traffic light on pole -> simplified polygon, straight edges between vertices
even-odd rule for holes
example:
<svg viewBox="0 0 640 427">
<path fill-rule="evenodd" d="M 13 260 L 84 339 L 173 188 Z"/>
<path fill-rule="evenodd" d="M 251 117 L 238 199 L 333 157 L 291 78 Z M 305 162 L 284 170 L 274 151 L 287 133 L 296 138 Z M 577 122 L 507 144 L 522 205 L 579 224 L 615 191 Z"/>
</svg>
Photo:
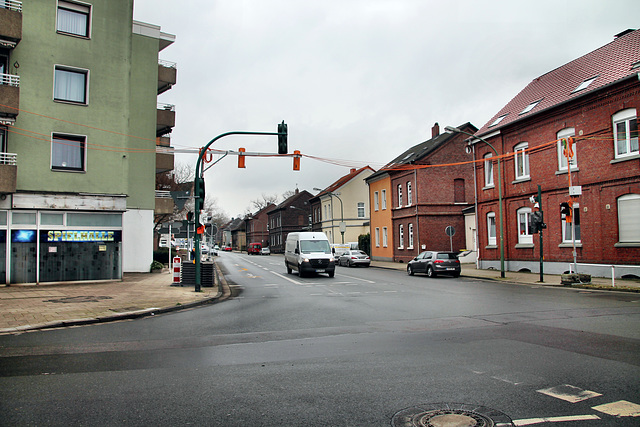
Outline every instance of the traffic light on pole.
<svg viewBox="0 0 640 427">
<path fill-rule="evenodd" d="M 204 208 L 205 193 L 205 189 L 204 180 L 202 177 L 196 177 L 194 181 L 194 192 L 195 206 L 195 210 L 199 212 Z"/>
<path fill-rule="evenodd" d="M 293 170 L 295 171 L 299 171 L 300 169 L 300 151 L 296 150 L 294 151 L 293 164 Z"/>
<path fill-rule="evenodd" d="M 245 157 L 242 153 L 246 152 L 245 148 L 239 148 L 238 161 L 238 168 L 245 168 Z"/>
<path fill-rule="evenodd" d="M 560 204 L 561 214 L 565 216 L 565 220 L 568 224 L 572 222 L 572 203 L 573 202 L 569 201 L 567 202 L 563 202 Z"/>
<path fill-rule="evenodd" d="M 285 124 L 283 119 L 282 124 L 278 124 L 277 130 L 278 136 L 278 154 L 287 154 L 288 152 L 287 142 L 288 132 L 288 128 L 287 124 Z"/>
</svg>

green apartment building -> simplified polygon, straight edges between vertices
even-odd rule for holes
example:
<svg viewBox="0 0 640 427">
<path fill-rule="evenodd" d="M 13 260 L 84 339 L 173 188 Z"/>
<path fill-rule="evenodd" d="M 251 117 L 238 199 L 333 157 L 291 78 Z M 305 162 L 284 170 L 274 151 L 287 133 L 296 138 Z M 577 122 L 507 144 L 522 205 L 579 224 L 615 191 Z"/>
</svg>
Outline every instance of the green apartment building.
<svg viewBox="0 0 640 427">
<path fill-rule="evenodd" d="M 168 136 L 175 122 L 173 106 L 157 106 L 157 96 L 175 84 L 176 69 L 174 64 L 159 61 L 159 52 L 175 41 L 175 36 L 161 32 L 159 26 L 133 21 L 133 0 L 32 0 L 26 1 L 0 0 L 0 284 L 110 280 L 121 279 L 123 272 L 146 272 L 152 262 L 154 215 L 159 209 L 172 210 L 165 199 L 156 199 L 155 174 L 173 169 L 173 155 Z"/>
</svg>

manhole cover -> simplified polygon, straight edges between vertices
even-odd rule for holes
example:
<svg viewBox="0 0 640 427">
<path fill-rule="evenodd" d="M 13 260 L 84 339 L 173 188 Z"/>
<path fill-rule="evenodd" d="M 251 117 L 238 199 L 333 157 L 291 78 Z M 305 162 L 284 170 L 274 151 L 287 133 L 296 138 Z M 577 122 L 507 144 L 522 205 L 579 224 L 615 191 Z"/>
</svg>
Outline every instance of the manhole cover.
<svg viewBox="0 0 640 427">
<path fill-rule="evenodd" d="M 428 404 L 407 408 L 395 414 L 392 419 L 392 427 L 512 427 L 513 424 L 510 418 L 503 413 L 490 408 L 474 405 L 454 403 L 438 403 L 434 404 Z"/>
</svg>

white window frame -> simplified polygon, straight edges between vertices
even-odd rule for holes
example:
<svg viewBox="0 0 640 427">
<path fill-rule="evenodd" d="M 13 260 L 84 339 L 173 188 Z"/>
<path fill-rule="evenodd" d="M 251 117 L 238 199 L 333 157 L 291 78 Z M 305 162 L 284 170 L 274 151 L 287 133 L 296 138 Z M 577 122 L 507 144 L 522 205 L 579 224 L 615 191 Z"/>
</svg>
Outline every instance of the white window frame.
<svg viewBox="0 0 640 427">
<path fill-rule="evenodd" d="M 92 21 L 92 5 L 88 3 L 84 3 L 75 1 L 62 0 L 58 0 L 56 12 L 56 32 L 60 34 L 68 35 L 87 39 L 91 37 Z M 66 31 L 60 28 L 62 21 L 60 14 L 61 10 L 67 13 L 86 16 L 86 24 L 83 32 L 73 31 Z"/>
<path fill-rule="evenodd" d="M 493 163 L 492 161 L 493 153 L 489 152 L 483 156 L 484 160 L 484 170 L 485 188 L 491 188 L 495 187 L 493 169 Z"/>
<path fill-rule="evenodd" d="M 405 225 L 401 224 L 399 226 L 399 245 L 398 249 L 404 249 L 404 226 Z"/>
<path fill-rule="evenodd" d="M 387 227 L 383 227 L 382 232 L 383 232 L 382 237 L 382 241 L 383 247 L 388 247 L 388 229 Z"/>
<path fill-rule="evenodd" d="M 375 227 L 375 232 L 374 236 L 375 242 L 375 247 L 380 247 L 380 229 L 379 227 Z"/>
<path fill-rule="evenodd" d="M 529 229 L 529 221 L 531 213 L 531 207 L 523 207 L 517 210 L 517 222 L 518 244 L 524 244 L 528 245 L 533 244 L 533 236 Z"/>
<path fill-rule="evenodd" d="M 413 249 L 414 243 L 414 237 L 413 224 L 411 223 L 409 223 L 408 228 L 408 248 L 406 249 Z"/>
<path fill-rule="evenodd" d="M 387 204 L 386 189 L 382 189 L 381 192 L 381 197 L 382 201 L 381 206 L 382 204 L 382 210 L 386 210 L 387 208 Z"/>
<path fill-rule="evenodd" d="M 409 181 L 406 183 L 407 189 L 407 206 L 411 206 L 412 204 L 412 185 L 411 181 Z"/>
<path fill-rule="evenodd" d="M 529 155 L 527 151 L 528 147 L 528 142 L 521 142 L 514 147 L 514 153 L 515 175 L 516 180 L 522 180 L 530 178 L 529 161 Z"/>
<path fill-rule="evenodd" d="M 496 216 L 495 212 L 488 212 L 487 215 L 487 226 L 488 246 L 497 246 L 496 231 Z"/>
<path fill-rule="evenodd" d="M 87 158 L 87 136 L 83 135 L 71 134 L 59 132 L 53 132 L 51 136 L 50 168 L 55 171 L 70 172 L 86 172 Z M 63 149 L 66 147 L 74 147 L 76 143 L 80 143 L 80 160 L 81 166 L 77 167 L 67 166 L 63 164 L 54 164 L 54 161 L 57 156 L 56 152 L 56 148 Z M 60 142 L 66 139 L 70 140 L 68 143 Z M 60 147 L 62 143 L 65 147 Z"/>
<path fill-rule="evenodd" d="M 402 190 L 402 184 L 398 184 L 397 187 L 398 204 L 398 208 L 401 208 L 402 206 L 403 197 Z"/>
<path fill-rule="evenodd" d="M 568 171 L 567 159 L 564 154 L 564 147 L 562 143 L 562 139 L 571 137 L 575 136 L 575 128 L 566 128 L 557 132 L 557 137 L 558 171 Z M 575 142 L 573 145 L 573 156 L 570 162 L 571 168 L 573 170 L 577 169 L 577 148 Z"/>
<path fill-rule="evenodd" d="M 638 220 L 638 213 L 640 210 L 640 194 L 632 194 L 634 193 L 621 196 L 617 199 L 618 215 L 618 242 L 624 244 L 632 244 L 635 246 L 640 246 L 640 223 Z"/>
<path fill-rule="evenodd" d="M 574 202 L 572 207 L 573 213 L 573 220 L 575 223 L 576 238 L 575 243 L 581 243 L 580 215 L 579 203 Z M 566 223 L 565 215 L 561 215 L 562 239 L 563 243 L 572 243 L 572 223 Z"/>
<path fill-rule="evenodd" d="M 364 218 L 366 217 L 365 208 L 365 203 L 363 202 L 358 202 L 357 205 L 357 217 L 360 218 Z"/>
<path fill-rule="evenodd" d="M 378 211 L 379 209 L 379 195 L 378 191 L 375 191 L 374 194 L 374 211 Z"/>
<path fill-rule="evenodd" d="M 616 159 L 639 155 L 640 154 L 637 130 L 637 111 L 634 107 L 617 112 L 612 116 L 614 140 L 614 151 Z M 622 124 L 625 138 L 623 141 L 619 140 L 620 133 L 619 128 Z M 631 138 L 632 127 L 635 126 L 636 134 L 635 138 Z M 621 153 L 621 148 L 623 149 Z"/>
<path fill-rule="evenodd" d="M 89 81 L 90 73 L 88 69 L 84 69 L 57 64 L 54 67 L 53 101 L 81 105 L 89 105 Z M 64 74 L 58 74 L 58 72 L 65 73 L 70 73 L 73 75 L 84 76 L 83 89 L 83 100 L 77 100 L 70 97 L 63 97 L 62 92 L 64 88 L 60 87 L 63 83 Z"/>
</svg>

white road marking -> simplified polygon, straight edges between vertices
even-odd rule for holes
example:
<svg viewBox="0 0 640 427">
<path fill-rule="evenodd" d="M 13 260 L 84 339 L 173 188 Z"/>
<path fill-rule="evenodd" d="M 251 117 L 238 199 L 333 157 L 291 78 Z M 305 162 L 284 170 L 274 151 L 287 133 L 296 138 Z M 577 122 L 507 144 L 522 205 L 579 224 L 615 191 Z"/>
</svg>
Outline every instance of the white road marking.
<svg viewBox="0 0 640 427">
<path fill-rule="evenodd" d="M 610 403 L 596 406 L 591 408 L 593 409 L 607 414 L 618 417 L 640 417 L 640 405 L 630 402 L 623 400 L 618 401 Z"/>
<path fill-rule="evenodd" d="M 350 279 L 357 280 L 372 284 L 375 284 L 376 282 L 351 276 L 347 275 L 340 274 L 339 276 L 343 277 L 347 277 Z"/>
<path fill-rule="evenodd" d="M 271 271 L 271 273 L 281 278 L 290 282 L 298 285 L 302 284 L 302 283 L 292 279 L 288 277 L 273 271 Z"/>
<path fill-rule="evenodd" d="M 515 382 L 508 379 L 495 376 L 490 377 L 492 378 L 509 384 L 516 385 L 516 386 L 523 383 L 520 382 Z"/>
<path fill-rule="evenodd" d="M 576 415 L 572 416 L 546 417 L 515 420 L 512 421 L 515 426 L 523 426 L 537 424 L 553 422 L 565 422 L 576 421 L 597 420 L 601 419 L 596 415 Z"/>
<path fill-rule="evenodd" d="M 599 393 L 583 389 L 570 385 L 566 384 L 564 385 L 558 386 L 545 389 L 537 390 L 537 392 L 559 399 L 572 403 L 580 402 L 594 397 L 603 396 Z"/>
</svg>

